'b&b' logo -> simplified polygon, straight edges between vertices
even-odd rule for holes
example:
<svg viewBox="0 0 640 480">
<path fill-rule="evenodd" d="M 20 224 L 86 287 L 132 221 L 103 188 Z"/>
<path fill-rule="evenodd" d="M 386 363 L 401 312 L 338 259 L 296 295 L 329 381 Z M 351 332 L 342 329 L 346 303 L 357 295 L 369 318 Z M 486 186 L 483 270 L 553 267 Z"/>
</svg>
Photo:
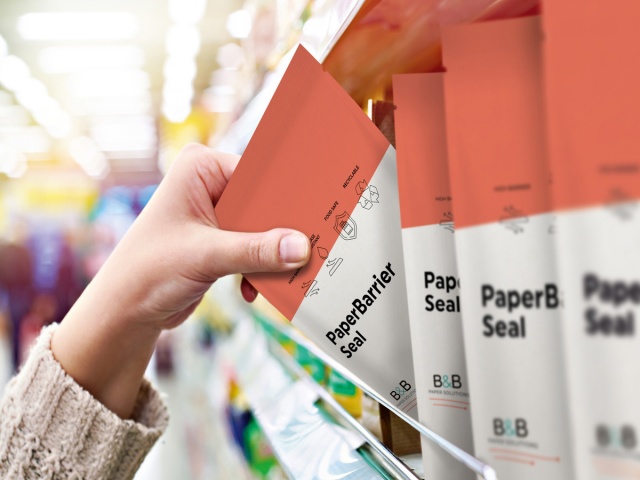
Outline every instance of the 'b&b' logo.
<svg viewBox="0 0 640 480">
<path fill-rule="evenodd" d="M 460 375 L 455 374 L 451 375 L 451 380 L 449 379 L 449 375 L 433 375 L 433 382 L 434 388 L 449 388 L 458 389 L 462 388 L 461 378 Z"/>
<path fill-rule="evenodd" d="M 403 380 L 399 382 L 399 386 L 394 389 L 394 391 L 391 391 L 390 394 L 395 400 L 400 400 L 405 394 L 406 393 L 410 391 L 412 387 L 409 383 L 404 380 Z"/>
<path fill-rule="evenodd" d="M 515 420 L 498 418 L 493 418 L 493 427 L 494 435 L 498 437 L 511 437 L 526 438 L 528 435 L 528 430 L 527 421 L 522 418 L 516 418 Z"/>
<path fill-rule="evenodd" d="M 596 425 L 596 438 L 598 446 L 603 448 L 619 446 L 628 450 L 634 450 L 638 444 L 638 441 L 635 428 L 630 425 L 623 425 L 619 427 L 604 425 Z"/>
</svg>

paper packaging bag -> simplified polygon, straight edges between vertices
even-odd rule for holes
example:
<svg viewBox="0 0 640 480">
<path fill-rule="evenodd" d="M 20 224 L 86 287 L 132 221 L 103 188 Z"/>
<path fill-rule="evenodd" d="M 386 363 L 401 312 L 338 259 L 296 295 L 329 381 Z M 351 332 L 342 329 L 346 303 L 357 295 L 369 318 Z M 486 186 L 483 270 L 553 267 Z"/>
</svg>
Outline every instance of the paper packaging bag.
<svg viewBox="0 0 640 480">
<path fill-rule="evenodd" d="M 544 135 L 541 59 L 541 31 L 538 16 L 512 20 L 496 21 L 445 29 L 443 33 L 447 130 L 455 220 L 458 269 L 462 282 L 461 292 L 464 338 L 471 396 L 472 420 L 476 455 L 496 469 L 499 477 L 508 480 L 568 480 L 573 478 L 560 322 L 561 298 L 555 266 L 549 170 Z"/>
<path fill-rule="evenodd" d="M 247 274 L 248 280 L 297 327 L 327 353 L 400 409 L 415 417 L 415 392 L 400 227 L 395 151 L 380 132 L 339 85 L 304 48 L 299 47 L 225 191 L 215 210 L 222 228 L 240 231 L 260 231 L 278 227 L 295 228 L 307 234 L 313 247 L 310 263 L 298 271 L 281 274 Z"/>
<path fill-rule="evenodd" d="M 563 319 L 568 366 L 568 380 L 575 449 L 576 475 L 580 480 L 640 478 L 640 383 L 640 339 L 638 329 L 640 314 L 640 111 L 640 70 L 638 60 L 640 52 L 640 3 L 628 0 L 605 2 L 549 1 L 544 7 L 545 46 L 544 50 L 550 156 L 554 177 L 553 189 L 557 220 L 558 257 L 565 304 Z"/>
<path fill-rule="evenodd" d="M 465 362 L 459 294 L 459 279 L 456 265 L 454 235 L 454 222 L 449 179 L 445 126 L 443 73 L 398 75 L 393 77 L 399 187 L 402 229 L 414 365 L 420 421 L 465 451 L 473 453 L 469 389 Z M 472 480 L 476 478 L 474 473 L 431 442 L 423 440 L 422 449 L 426 479 Z"/>
</svg>

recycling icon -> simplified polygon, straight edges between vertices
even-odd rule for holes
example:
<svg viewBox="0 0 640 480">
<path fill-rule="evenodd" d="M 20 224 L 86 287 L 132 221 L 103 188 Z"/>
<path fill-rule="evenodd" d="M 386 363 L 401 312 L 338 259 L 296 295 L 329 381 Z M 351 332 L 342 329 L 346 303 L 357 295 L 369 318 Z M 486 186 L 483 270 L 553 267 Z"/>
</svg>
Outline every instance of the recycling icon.
<svg viewBox="0 0 640 480">
<path fill-rule="evenodd" d="M 378 190 L 375 186 L 367 184 L 366 180 L 363 179 L 356 184 L 355 189 L 356 194 L 359 196 L 359 203 L 365 210 L 370 210 L 375 203 L 379 203 L 379 194 Z"/>
</svg>

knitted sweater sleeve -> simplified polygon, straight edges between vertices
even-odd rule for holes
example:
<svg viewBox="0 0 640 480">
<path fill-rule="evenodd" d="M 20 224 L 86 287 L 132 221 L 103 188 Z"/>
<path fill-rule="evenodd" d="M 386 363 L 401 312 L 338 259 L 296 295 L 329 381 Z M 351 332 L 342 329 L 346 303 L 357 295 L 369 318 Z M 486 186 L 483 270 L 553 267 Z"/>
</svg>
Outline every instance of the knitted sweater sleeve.
<svg viewBox="0 0 640 480">
<path fill-rule="evenodd" d="M 132 420 L 122 420 L 101 404 L 71 378 L 54 358 L 50 348 L 51 338 L 56 326 L 44 329 L 24 366 L 9 384 L 0 403 L 0 479 L 53 479 L 57 480 L 76 479 L 131 479 L 147 454 L 166 427 L 168 420 L 167 410 L 157 391 L 145 379 L 138 395 Z"/>
</svg>

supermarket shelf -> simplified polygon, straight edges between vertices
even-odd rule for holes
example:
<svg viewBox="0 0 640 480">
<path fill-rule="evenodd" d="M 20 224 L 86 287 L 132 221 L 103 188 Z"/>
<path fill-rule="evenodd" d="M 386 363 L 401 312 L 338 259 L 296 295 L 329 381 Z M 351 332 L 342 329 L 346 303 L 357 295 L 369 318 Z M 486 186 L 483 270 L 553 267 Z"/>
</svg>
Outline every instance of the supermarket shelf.
<svg viewBox="0 0 640 480">
<path fill-rule="evenodd" d="M 454 458 L 486 480 L 497 480 L 497 474 L 493 468 L 461 449 L 400 410 L 384 398 L 380 396 L 367 385 L 337 362 L 331 358 L 294 328 L 281 322 L 274 320 L 267 315 L 254 311 L 254 315 L 280 333 L 305 348 L 327 365 L 339 373 L 348 380 L 359 387 L 371 397 L 390 410 L 416 430 L 425 438 L 437 445 Z"/>
<path fill-rule="evenodd" d="M 386 448 L 380 441 L 356 420 L 323 388 L 311 379 L 308 373 L 280 346 L 273 340 L 269 340 L 272 353 L 291 374 L 308 381 L 312 390 L 318 395 L 318 402 L 341 426 L 354 431 L 361 435 L 368 442 L 360 448 L 366 449 L 371 457 L 375 458 L 380 465 L 384 465 L 388 470 L 403 478 L 416 479 L 415 474 Z"/>
<path fill-rule="evenodd" d="M 255 417 L 270 443 L 280 464 L 290 478 L 296 479 L 331 478 L 338 477 L 345 480 L 378 479 L 385 480 L 391 478 L 414 480 L 418 479 L 410 469 L 400 461 L 352 417 L 293 360 L 273 339 L 268 337 L 248 314 L 246 319 L 240 319 L 227 346 L 227 355 L 232 355 L 238 381 L 244 392 Z"/>
</svg>

